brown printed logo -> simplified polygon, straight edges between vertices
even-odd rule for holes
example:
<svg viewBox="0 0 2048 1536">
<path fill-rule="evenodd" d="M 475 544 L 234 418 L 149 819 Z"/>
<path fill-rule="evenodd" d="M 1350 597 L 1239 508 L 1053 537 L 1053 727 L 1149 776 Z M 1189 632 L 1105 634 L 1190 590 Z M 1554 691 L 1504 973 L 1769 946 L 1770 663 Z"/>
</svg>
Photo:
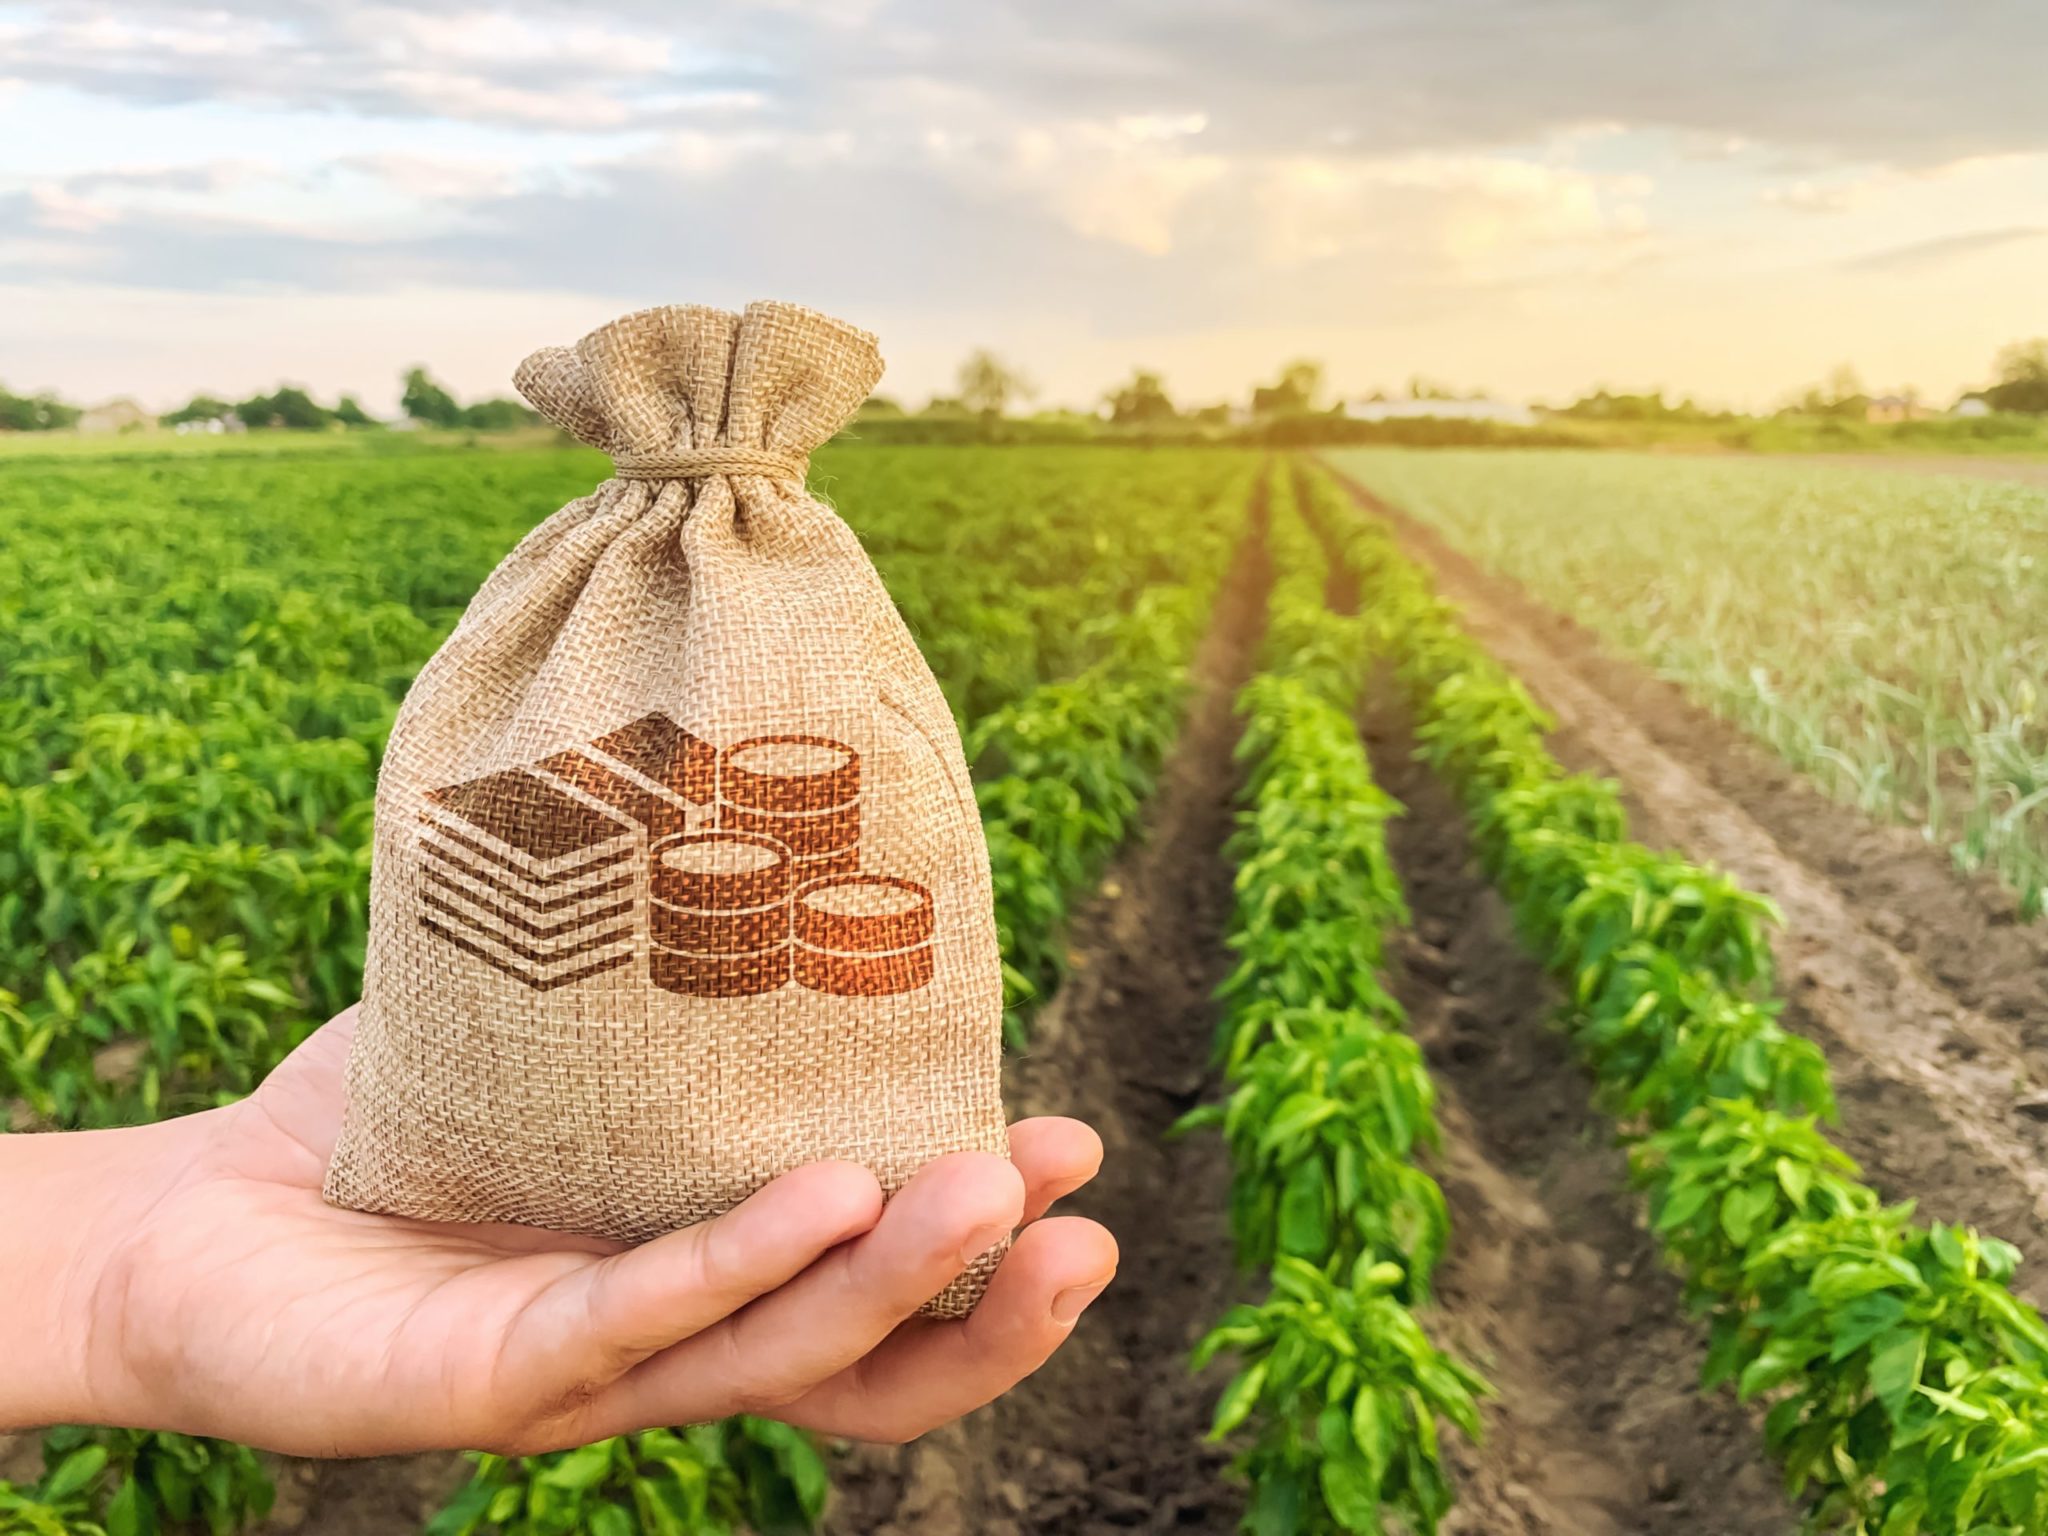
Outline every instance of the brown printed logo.
<svg viewBox="0 0 2048 1536">
<path fill-rule="evenodd" d="M 425 863 L 419 920 L 435 936 L 535 990 L 552 990 L 632 963 L 641 922 L 634 896 L 634 860 L 646 861 L 649 897 L 644 921 L 652 983 L 682 996 L 754 996 L 792 985 L 844 997 L 912 992 L 930 983 L 935 970 L 932 893 L 914 881 L 861 870 L 860 757 L 850 745 L 812 734 L 768 735 L 716 748 L 655 713 L 542 762 L 433 791 L 421 816 Z"/>
</svg>

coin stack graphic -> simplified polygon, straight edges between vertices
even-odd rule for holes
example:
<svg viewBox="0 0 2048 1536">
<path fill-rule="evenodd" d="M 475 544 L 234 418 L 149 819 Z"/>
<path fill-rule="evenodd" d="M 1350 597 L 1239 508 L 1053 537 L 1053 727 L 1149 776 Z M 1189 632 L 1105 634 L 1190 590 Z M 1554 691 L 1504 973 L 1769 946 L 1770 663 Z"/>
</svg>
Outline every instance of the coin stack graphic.
<svg viewBox="0 0 2048 1536">
<path fill-rule="evenodd" d="M 808 735 L 773 735 L 746 739 L 726 749 L 720 759 L 718 784 L 720 826 L 774 839 L 790 849 L 798 887 L 815 877 L 850 872 L 858 867 L 860 832 L 860 759 L 851 747 L 825 737 Z"/>
<path fill-rule="evenodd" d="M 797 983 L 813 990 L 840 995 L 886 995 L 914 990 L 930 982 L 934 972 L 934 913 L 930 892 L 914 882 L 889 876 L 852 873 L 825 877 L 806 886 L 796 900 L 793 917 L 793 973 Z"/>
<path fill-rule="evenodd" d="M 421 924 L 460 950 L 540 991 L 584 980 L 630 962 L 634 951 L 633 859 L 642 841 L 626 820 L 576 798 L 546 775 L 513 768 L 429 794 L 421 840 L 425 854 Z"/>
<path fill-rule="evenodd" d="M 723 830 L 668 838 L 653 846 L 650 891 L 650 979 L 665 990 L 695 996 L 742 996 L 777 990 L 791 980 L 790 950 L 792 859 L 788 848 L 770 838 Z"/>
<path fill-rule="evenodd" d="M 645 850 L 648 979 L 670 993 L 707 997 L 755 996 L 792 984 L 839 996 L 888 995 L 925 987 L 934 975 L 934 910 L 930 891 L 911 880 L 861 870 L 861 761 L 853 747 L 828 737 L 804 734 L 756 735 L 719 750 L 657 712 L 539 762 L 433 793 L 423 838 L 441 865 L 466 856 L 460 870 L 433 869 L 421 924 L 456 946 L 539 990 L 586 978 L 630 960 L 640 927 L 631 856 Z"/>
</svg>

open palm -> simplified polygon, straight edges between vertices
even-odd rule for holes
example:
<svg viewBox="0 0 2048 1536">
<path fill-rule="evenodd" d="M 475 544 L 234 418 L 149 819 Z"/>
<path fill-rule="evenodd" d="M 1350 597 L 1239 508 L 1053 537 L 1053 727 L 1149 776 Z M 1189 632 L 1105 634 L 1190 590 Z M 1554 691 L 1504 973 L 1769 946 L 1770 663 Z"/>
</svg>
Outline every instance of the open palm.
<svg viewBox="0 0 2048 1536">
<path fill-rule="evenodd" d="M 244 1103 L 165 1125 L 104 1244 L 104 1264 L 81 1285 L 87 1378 L 105 1419 L 224 1437 L 291 1454 L 355 1456 L 463 1446 L 532 1453 L 650 1426 L 694 1422 L 745 1411 L 852 1438 L 905 1439 L 976 1407 L 1040 1365 L 1115 1269 L 1116 1245 L 1093 1221 L 1036 1218 L 1095 1173 L 1101 1145 L 1089 1128 L 1068 1119 L 1025 1120 L 1014 1127 L 1012 1160 L 965 1152 L 930 1163 L 886 1207 L 874 1177 L 853 1163 L 817 1163 L 781 1177 L 730 1213 L 637 1247 L 517 1226 L 430 1223 L 332 1208 L 319 1192 L 339 1123 L 353 1009 L 317 1032 Z M 1019 1223 L 1028 1222 L 971 1319 L 941 1323 L 911 1314 Z"/>
</svg>

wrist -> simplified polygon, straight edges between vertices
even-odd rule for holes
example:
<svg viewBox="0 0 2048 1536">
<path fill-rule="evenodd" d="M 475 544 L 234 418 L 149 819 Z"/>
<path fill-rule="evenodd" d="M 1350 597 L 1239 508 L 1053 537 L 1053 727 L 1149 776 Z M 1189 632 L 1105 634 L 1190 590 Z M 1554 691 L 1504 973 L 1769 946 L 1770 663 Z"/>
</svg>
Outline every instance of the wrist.
<svg viewBox="0 0 2048 1536">
<path fill-rule="evenodd" d="M 139 1422 L 120 1366 L 120 1298 L 107 1296 L 109 1273 L 145 1213 L 189 1161 L 182 1155 L 197 1125 L 175 1121 L 113 1131 L 0 1134 L 0 1231 L 9 1235 L 0 1248 L 0 1357 L 10 1364 L 0 1375 L 0 1431 L 66 1423 Z"/>
</svg>

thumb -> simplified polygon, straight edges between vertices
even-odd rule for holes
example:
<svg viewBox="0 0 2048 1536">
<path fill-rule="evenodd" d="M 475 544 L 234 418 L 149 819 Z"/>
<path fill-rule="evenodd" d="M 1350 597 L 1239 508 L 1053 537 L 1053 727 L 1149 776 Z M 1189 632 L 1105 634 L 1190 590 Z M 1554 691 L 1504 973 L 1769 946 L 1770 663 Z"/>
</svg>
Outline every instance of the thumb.
<svg viewBox="0 0 2048 1536">
<path fill-rule="evenodd" d="M 549 1283 L 515 1316 L 505 1336 L 495 1376 L 507 1398 L 534 1406 L 542 1422 L 573 1414 L 596 1392 L 654 1354 L 703 1330 L 794 1278 L 830 1249 L 870 1229 L 880 1217 L 884 1197 L 872 1173 L 852 1162 L 821 1162 L 796 1169 L 765 1186 L 732 1211 L 610 1256 L 592 1259 Z"/>
</svg>

